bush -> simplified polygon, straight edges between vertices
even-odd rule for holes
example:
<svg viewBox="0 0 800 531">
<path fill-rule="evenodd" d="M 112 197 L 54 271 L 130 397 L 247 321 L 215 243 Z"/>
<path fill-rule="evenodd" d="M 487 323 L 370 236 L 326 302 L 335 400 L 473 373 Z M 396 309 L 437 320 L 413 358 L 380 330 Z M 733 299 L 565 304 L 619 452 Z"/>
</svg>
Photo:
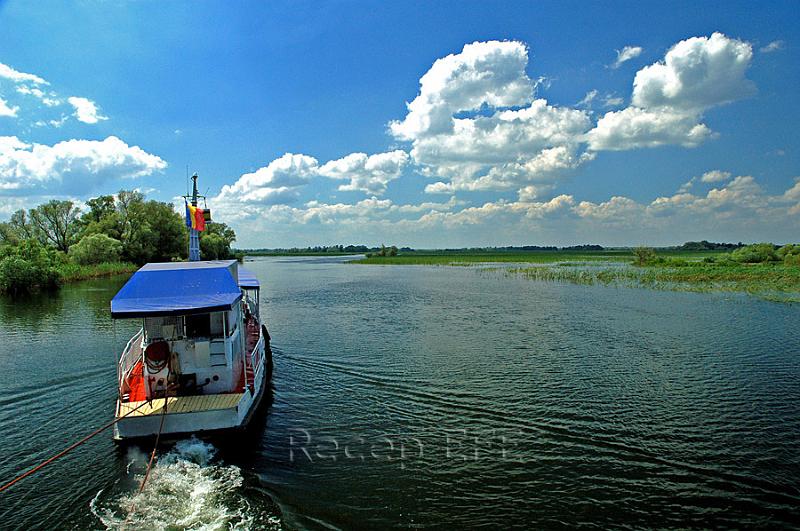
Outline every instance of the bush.
<svg viewBox="0 0 800 531">
<path fill-rule="evenodd" d="M 800 266 L 800 254 L 789 254 L 784 257 L 784 264 L 787 266 Z"/>
<path fill-rule="evenodd" d="M 46 248 L 36 240 L 26 240 L 15 246 L 5 246 L 0 253 L 0 292 L 16 295 L 28 293 L 37 289 L 54 289 L 60 285 L 61 277 L 58 267 L 62 262 L 63 255 L 50 248 Z"/>
<path fill-rule="evenodd" d="M 783 261 L 783 258 L 778 256 L 774 245 L 770 243 L 760 243 L 743 247 L 734 251 L 730 255 L 730 259 L 736 262 L 743 263 L 762 263 Z"/>
<path fill-rule="evenodd" d="M 638 247 L 634 249 L 635 262 L 634 260 L 635 265 L 643 266 L 648 265 L 654 263 L 657 257 L 656 253 L 654 249 L 649 247 Z"/>
<path fill-rule="evenodd" d="M 115 262 L 119 261 L 122 250 L 122 243 L 118 240 L 101 233 L 97 233 L 86 236 L 76 244 L 72 245 L 69 249 L 69 255 L 72 260 L 81 265 L 87 265 L 108 262 Z"/>
</svg>

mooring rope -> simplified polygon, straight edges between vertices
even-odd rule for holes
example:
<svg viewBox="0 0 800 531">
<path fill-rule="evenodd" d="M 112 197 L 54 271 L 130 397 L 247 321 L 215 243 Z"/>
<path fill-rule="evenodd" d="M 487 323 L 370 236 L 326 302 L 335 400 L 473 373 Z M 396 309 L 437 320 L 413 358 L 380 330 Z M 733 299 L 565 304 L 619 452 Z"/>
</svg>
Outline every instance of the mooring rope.
<svg viewBox="0 0 800 531">
<path fill-rule="evenodd" d="M 145 401 L 140 405 L 121 416 L 111 421 L 97 429 L 90 434 L 78 441 L 24 473 L 0 487 L 0 493 L 6 490 L 23 479 L 35 473 L 54 461 L 62 457 L 71 451 L 105 430 L 109 428 L 124 418 L 138 410 L 150 402 Z"/>
</svg>

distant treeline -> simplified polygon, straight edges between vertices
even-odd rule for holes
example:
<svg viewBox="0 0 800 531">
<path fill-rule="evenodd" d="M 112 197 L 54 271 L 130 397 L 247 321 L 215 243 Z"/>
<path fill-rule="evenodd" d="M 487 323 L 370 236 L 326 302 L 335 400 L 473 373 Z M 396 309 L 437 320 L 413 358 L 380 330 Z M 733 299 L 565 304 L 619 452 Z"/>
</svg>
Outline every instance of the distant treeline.
<svg viewBox="0 0 800 531">
<path fill-rule="evenodd" d="M 680 246 L 676 247 L 676 249 L 690 251 L 710 251 L 714 250 L 727 251 L 738 249 L 743 247 L 746 245 L 741 242 L 735 244 L 731 243 L 717 243 L 704 240 L 699 242 L 693 241 L 687 242 Z"/>
<path fill-rule="evenodd" d="M 383 245 L 372 247 L 364 245 L 334 245 L 326 246 L 279 248 L 237 249 L 236 252 L 242 252 L 251 256 L 282 255 L 296 254 L 300 255 L 319 254 L 362 254 L 378 252 L 388 247 Z M 562 247 L 530 245 L 517 246 L 466 248 L 428 249 L 421 250 L 408 247 L 390 247 L 401 253 L 405 253 L 425 251 L 426 252 L 433 251 L 449 253 L 485 253 L 535 251 L 602 251 L 606 249 L 602 246 L 588 244 Z"/>
</svg>

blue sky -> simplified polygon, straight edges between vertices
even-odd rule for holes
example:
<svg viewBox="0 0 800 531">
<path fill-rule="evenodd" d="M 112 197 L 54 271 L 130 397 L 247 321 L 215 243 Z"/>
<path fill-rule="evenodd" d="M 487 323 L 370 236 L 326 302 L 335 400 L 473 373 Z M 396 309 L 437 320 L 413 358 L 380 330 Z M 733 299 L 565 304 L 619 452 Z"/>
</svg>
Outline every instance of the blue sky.
<svg viewBox="0 0 800 531">
<path fill-rule="evenodd" d="M 798 134 L 800 77 L 796 2 L 747 3 L 437 2 L 357 3 L 80 2 L 76 4 L 0 1 L 0 218 L 53 197 L 78 200 L 135 187 L 168 202 L 185 192 L 186 166 L 199 173 L 217 219 L 235 227 L 242 247 L 361 243 L 424 246 L 539 244 L 675 244 L 690 239 L 796 241 L 800 209 Z"/>
</svg>

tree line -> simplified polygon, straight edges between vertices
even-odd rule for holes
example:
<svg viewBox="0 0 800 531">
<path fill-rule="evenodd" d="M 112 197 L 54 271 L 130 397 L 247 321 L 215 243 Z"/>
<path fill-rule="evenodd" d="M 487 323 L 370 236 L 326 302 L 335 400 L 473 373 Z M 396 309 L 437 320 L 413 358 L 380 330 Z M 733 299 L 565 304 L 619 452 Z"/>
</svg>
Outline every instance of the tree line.
<svg viewBox="0 0 800 531">
<path fill-rule="evenodd" d="M 85 210 L 71 201 L 52 200 L 29 210 L 21 209 L 15 212 L 7 222 L 0 223 L 0 292 L 21 293 L 37 288 L 55 288 L 63 281 L 64 270 L 72 266 L 92 266 L 120 262 L 139 265 L 149 262 L 185 260 L 188 252 L 188 231 L 184 217 L 175 211 L 173 204 L 147 199 L 142 192 L 124 190 L 115 195 L 103 195 L 87 200 Z M 204 259 L 225 259 L 235 257 L 230 247 L 236 237 L 234 231 L 224 223 L 208 223 L 200 238 L 201 252 Z"/>
</svg>

